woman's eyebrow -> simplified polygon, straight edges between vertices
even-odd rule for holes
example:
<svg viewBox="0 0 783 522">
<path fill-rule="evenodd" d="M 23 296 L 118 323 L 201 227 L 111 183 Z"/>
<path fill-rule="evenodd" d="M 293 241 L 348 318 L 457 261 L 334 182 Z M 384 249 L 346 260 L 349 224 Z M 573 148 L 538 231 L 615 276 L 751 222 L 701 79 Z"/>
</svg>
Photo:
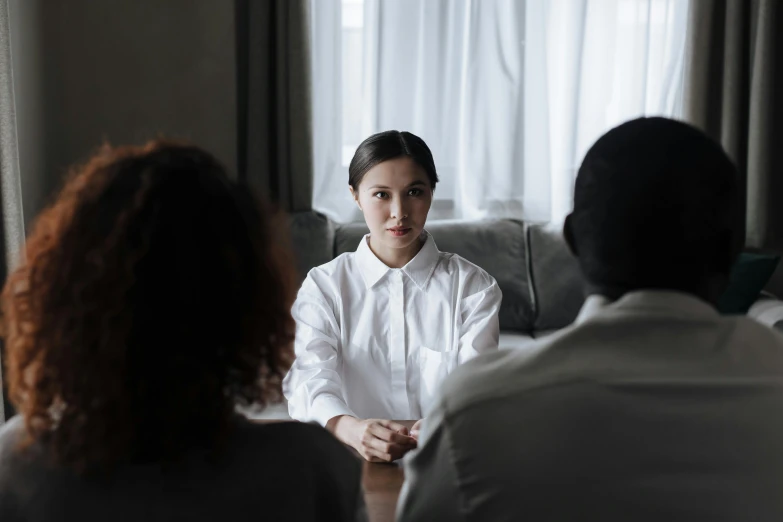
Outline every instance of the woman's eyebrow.
<svg viewBox="0 0 783 522">
<path fill-rule="evenodd" d="M 381 185 L 375 185 L 368 187 L 367 191 L 368 190 L 372 190 L 379 189 L 391 190 L 390 187 Z M 421 180 L 418 180 L 411 183 L 404 188 L 409 188 L 415 186 L 421 185 L 425 185 L 426 187 L 426 182 L 425 182 Z"/>
</svg>

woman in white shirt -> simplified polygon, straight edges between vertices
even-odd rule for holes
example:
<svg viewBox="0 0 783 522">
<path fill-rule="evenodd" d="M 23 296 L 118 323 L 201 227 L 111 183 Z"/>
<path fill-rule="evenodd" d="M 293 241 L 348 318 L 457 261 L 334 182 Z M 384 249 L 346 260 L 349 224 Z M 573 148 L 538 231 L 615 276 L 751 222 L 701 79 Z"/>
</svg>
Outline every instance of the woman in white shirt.
<svg viewBox="0 0 783 522">
<path fill-rule="evenodd" d="M 433 238 L 424 229 L 438 177 L 429 147 L 418 137 L 408 132 L 388 131 L 371 136 L 358 147 L 349 167 L 349 189 L 371 232 L 363 238 L 355 252 L 345 254 L 310 271 L 299 292 L 292 311 L 296 322 L 296 359 L 283 385 L 293 419 L 320 422 L 369 461 L 393 461 L 416 446 L 416 424 L 411 431 L 395 420 L 420 420 L 427 412 L 441 380 L 457 366 L 483 352 L 497 349 L 499 334 L 498 313 L 502 296 L 495 280 L 482 269 L 455 254 L 439 252 Z"/>
</svg>

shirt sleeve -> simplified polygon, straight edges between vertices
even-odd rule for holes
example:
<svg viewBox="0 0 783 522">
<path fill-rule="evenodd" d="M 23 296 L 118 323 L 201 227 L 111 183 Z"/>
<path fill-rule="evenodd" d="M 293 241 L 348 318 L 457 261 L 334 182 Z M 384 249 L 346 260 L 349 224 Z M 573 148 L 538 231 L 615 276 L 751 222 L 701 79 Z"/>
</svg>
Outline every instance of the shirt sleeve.
<svg viewBox="0 0 783 522">
<path fill-rule="evenodd" d="M 409 454 L 403 459 L 405 480 L 402 486 L 397 506 L 397 522 L 430 522 L 443 521 L 458 522 L 466 520 L 462 509 L 463 499 L 458 484 L 458 476 L 451 449 L 451 442 L 442 409 L 439 405 L 424 421 L 418 448 Z"/>
<path fill-rule="evenodd" d="M 339 357 L 339 327 L 334 311 L 309 274 L 293 305 L 292 314 L 296 322 L 295 345 L 296 358 L 283 383 L 284 393 L 288 402 L 290 417 L 300 421 L 315 421 L 324 426 L 331 418 L 341 415 L 355 415 L 348 406 L 343 396 Z"/>
<path fill-rule="evenodd" d="M 463 299 L 460 304 L 460 311 L 462 318 L 459 336 L 458 364 L 462 364 L 478 355 L 498 348 L 500 331 L 498 315 L 502 299 L 502 293 L 495 280 L 486 274 L 490 284 L 482 290 Z"/>
</svg>

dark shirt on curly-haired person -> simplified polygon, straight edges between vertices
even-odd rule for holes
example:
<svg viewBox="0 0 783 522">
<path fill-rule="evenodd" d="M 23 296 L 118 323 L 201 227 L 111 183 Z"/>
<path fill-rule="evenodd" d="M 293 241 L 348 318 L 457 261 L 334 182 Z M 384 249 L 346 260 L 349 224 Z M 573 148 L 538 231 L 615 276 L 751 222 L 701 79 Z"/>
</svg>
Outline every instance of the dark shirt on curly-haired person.
<svg viewBox="0 0 783 522">
<path fill-rule="evenodd" d="M 225 452 L 216 462 L 194 451 L 168 469 L 158 463 L 121 466 L 102 478 L 82 478 L 66 468 L 50 465 L 39 447 L 33 446 L 21 452 L 17 449 L 24 427 L 21 417 L 16 416 L 0 428 L 0 521 L 5 522 L 44 522 L 77 520 L 81 522 L 150 522 L 184 520 L 191 522 L 206 521 L 344 521 L 365 520 L 360 480 L 360 461 L 329 433 L 318 426 L 294 422 L 287 422 L 261 425 L 238 419 L 225 444 Z"/>
</svg>

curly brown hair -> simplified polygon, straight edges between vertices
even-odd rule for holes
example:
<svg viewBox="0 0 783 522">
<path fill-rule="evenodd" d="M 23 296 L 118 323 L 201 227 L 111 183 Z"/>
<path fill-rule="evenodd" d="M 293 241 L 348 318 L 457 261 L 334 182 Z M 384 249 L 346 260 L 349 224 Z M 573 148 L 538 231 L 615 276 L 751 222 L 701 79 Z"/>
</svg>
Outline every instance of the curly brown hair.
<svg viewBox="0 0 783 522">
<path fill-rule="evenodd" d="M 2 296 L 8 330 L 6 344 L 10 397 L 25 420 L 28 443 L 41 442 L 56 461 L 80 472 L 109 469 L 124 463 L 174 460 L 191 446 L 217 451 L 237 406 L 263 405 L 280 397 L 280 382 L 292 360 L 293 320 L 290 314 L 295 282 L 289 250 L 284 243 L 285 223 L 242 184 L 230 180 L 217 160 L 196 146 L 158 140 L 139 147 L 104 147 L 86 164 L 74 170 L 59 196 L 38 218 L 26 245 L 26 262 L 8 278 Z"/>
</svg>

